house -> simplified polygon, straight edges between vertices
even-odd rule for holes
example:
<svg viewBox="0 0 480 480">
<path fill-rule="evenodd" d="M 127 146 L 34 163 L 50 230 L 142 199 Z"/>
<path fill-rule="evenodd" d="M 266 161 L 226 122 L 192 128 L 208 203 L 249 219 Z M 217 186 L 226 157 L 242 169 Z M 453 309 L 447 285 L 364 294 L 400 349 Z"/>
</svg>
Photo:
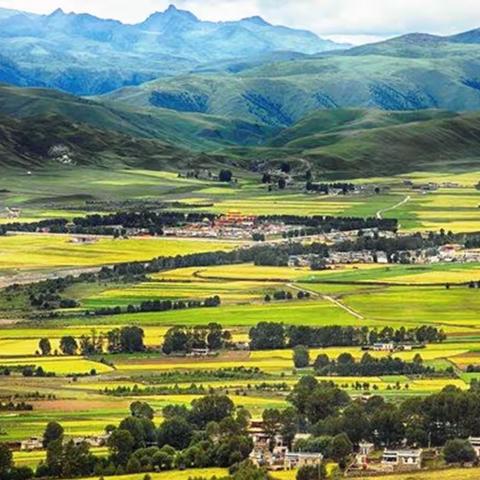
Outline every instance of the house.
<svg viewBox="0 0 480 480">
<path fill-rule="evenodd" d="M 187 354 L 187 356 L 198 357 L 205 357 L 211 355 L 210 349 L 208 348 L 192 348 L 191 352 Z"/>
<path fill-rule="evenodd" d="M 480 437 L 470 437 L 468 440 L 472 447 L 475 451 L 477 457 L 480 457 Z"/>
<path fill-rule="evenodd" d="M 28 451 L 39 450 L 43 449 L 43 442 L 42 438 L 38 437 L 32 437 L 28 439 L 21 442 L 21 447 L 19 448 L 23 451 Z"/>
<path fill-rule="evenodd" d="M 392 343 L 374 343 L 372 349 L 373 351 L 384 352 L 393 352 L 395 349 L 395 345 Z"/>
<path fill-rule="evenodd" d="M 391 471 L 407 471 L 421 469 L 422 459 L 422 450 L 385 450 L 382 457 L 382 465 Z"/>
<path fill-rule="evenodd" d="M 360 468 L 364 470 L 368 468 L 369 462 L 369 458 L 368 460 L 369 455 L 373 452 L 374 448 L 374 444 L 366 442 L 359 443 L 359 448 L 358 452 L 356 456 L 355 467 Z"/>
<path fill-rule="evenodd" d="M 320 465 L 323 460 L 323 455 L 320 453 L 298 452 L 288 452 L 285 456 L 285 470 L 291 470 L 303 467 L 304 466 L 311 466 Z"/>
<path fill-rule="evenodd" d="M 81 443 L 85 443 L 87 444 L 91 447 L 100 447 L 106 445 L 109 435 L 105 434 L 107 435 L 101 435 L 89 437 L 78 437 L 72 438 L 72 440 L 76 446 L 83 444 Z"/>
<path fill-rule="evenodd" d="M 386 252 L 382 251 L 378 251 L 376 254 L 378 264 L 388 264 L 389 262 Z"/>
</svg>

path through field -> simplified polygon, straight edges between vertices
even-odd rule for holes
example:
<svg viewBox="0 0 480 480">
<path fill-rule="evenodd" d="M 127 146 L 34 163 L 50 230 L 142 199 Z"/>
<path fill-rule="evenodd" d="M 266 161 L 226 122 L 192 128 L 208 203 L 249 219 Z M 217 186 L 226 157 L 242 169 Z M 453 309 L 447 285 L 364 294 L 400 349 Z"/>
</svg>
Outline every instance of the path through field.
<svg viewBox="0 0 480 480">
<path fill-rule="evenodd" d="M 311 290 L 304 288 L 297 287 L 296 285 L 290 283 L 286 285 L 294 290 L 308 292 L 313 297 L 321 298 L 332 303 L 338 307 L 342 309 L 351 315 L 360 320 L 364 320 L 365 317 L 351 308 L 346 305 L 337 299 L 329 295 L 324 294 L 320 294 Z"/>
<path fill-rule="evenodd" d="M 384 217 L 383 216 L 386 212 L 394 210 L 402 206 L 407 203 L 411 200 L 411 196 L 409 195 L 403 199 L 403 200 L 391 207 L 386 208 L 378 211 L 376 214 L 376 218 L 380 220 Z"/>
</svg>

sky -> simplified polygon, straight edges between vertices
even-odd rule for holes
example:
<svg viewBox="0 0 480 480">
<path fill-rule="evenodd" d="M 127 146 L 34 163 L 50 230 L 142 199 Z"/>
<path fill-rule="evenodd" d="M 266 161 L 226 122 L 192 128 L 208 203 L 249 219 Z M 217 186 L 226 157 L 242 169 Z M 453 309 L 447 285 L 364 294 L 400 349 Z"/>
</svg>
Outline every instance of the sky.
<svg viewBox="0 0 480 480">
<path fill-rule="evenodd" d="M 224 20 L 235 20 L 249 16 L 259 15 L 271 23 L 310 30 L 325 38 L 358 44 L 379 40 L 406 33 L 417 32 L 425 32 L 435 34 L 450 34 L 480 27 L 479 0 L 283 0 L 174 0 L 72 0 L 0 0 L 0 7 L 17 9 L 38 13 L 49 13 L 59 7 L 66 11 L 85 12 L 104 18 L 114 18 L 127 23 L 135 23 L 143 20 L 152 12 L 165 10 L 171 2 L 179 8 L 189 10 L 203 20 L 219 21 Z"/>
</svg>

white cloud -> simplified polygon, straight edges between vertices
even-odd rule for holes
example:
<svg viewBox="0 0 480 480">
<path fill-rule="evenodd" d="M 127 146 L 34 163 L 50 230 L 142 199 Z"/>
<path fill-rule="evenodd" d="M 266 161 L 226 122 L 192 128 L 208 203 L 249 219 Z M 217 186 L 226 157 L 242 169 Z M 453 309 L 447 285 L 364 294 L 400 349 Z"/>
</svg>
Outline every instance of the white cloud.
<svg viewBox="0 0 480 480">
<path fill-rule="evenodd" d="M 443 0 L 241 0 L 176 0 L 177 7 L 190 10 L 202 19 L 215 21 L 236 19 L 259 14 L 272 23 L 312 30 L 321 35 L 339 39 L 356 39 L 362 41 L 416 31 L 444 34 L 448 34 L 475 28 L 480 25 L 480 18 L 478 14 L 478 0 L 456 0 L 455 2 Z M 131 23 L 140 21 L 154 11 L 164 10 L 172 0 L 0 0 L 0 7 L 20 9 L 41 13 L 49 13 L 59 6 L 67 11 L 88 12 L 102 17 L 115 18 Z"/>
</svg>

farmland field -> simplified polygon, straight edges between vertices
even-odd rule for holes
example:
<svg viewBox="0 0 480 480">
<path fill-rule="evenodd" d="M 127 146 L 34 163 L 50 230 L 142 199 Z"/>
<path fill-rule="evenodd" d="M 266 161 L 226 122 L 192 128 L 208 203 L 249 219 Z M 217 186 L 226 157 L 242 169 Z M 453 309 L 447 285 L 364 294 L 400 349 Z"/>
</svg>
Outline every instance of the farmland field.
<svg viewBox="0 0 480 480">
<path fill-rule="evenodd" d="M 107 425 L 118 425 L 129 413 L 129 406 L 136 401 L 147 402 L 154 411 L 156 424 L 163 422 L 164 407 L 171 405 L 191 407 L 191 402 L 210 392 L 227 393 L 236 407 L 245 407 L 256 420 L 267 410 L 289 408 L 289 394 L 303 375 L 316 375 L 311 365 L 318 355 L 325 355 L 332 361 L 347 353 L 358 363 L 366 352 L 359 346 L 309 348 L 310 366 L 296 369 L 292 348 L 252 351 L 224 349 L 208 357 L 163 354 L 162 346 L 171 327 L 193 328 L 217 323 L 230 332 L 232 343 L 248 343 L 250 329 L 263 322 L 316 327 L 337 326 L 374 329 L 432 326 L 446 332 L 448 340 L 411 351 L 395 352 L 393 357 L 412 363 L 419 353 L 424 365 L 436 370 L 434 375 L 319 376 L 317 381 L 331 382 L 355 399 L 378 395 L 391 402 L 434 394 L 451 385 L 465 392 L 480 374 L 466 369 L 480 365 L 480 297 L 476 288 L 469 288 L 469 282 L 480 280 L 480 264 L 443 263 L 428 265 L 337 264 L 334 269 L 313 271 L 307 267 L 263 266 L 246 263 L 232 265 L 194 266 L 146 273 L 140 278 L 104 279 L 68 284 L 60 294 L 75 301 L 75 308 L 46 311 L 32 309 L 30 297 L 15 290 L 0 294 L 0 369 L 10 371 L 0 382 L 0 398 L 24 398 L 33 405 L 33 411 L 0 411 L 0 435 L 6 441 L 14 442 L 41 435 L 48 421 L 59 421 L 68 437 L 101 435 Z M 359 183 L 389 186 L 382 194 L 365 193 L 321 196 L 297 192 L 270 192 L 247 176 L 233 186 L 191 179 L 181 179 L 172 173 L 126 170 L 110 175 L 83 170 L 86 196 L 103 189 L 100 201 L 115 197 L 117 202 L 150 200 L 161 194 L 162 201 L 194 206 L 196 211 L 224 213 L 234 211 L 249 214 L 380 216 L 399 218 L 401 232 L 444 228 L 461 231 L 480 231 L 475 174 L 458 176 L 462 187 L 423 194 L 408 190 L 403 183 L 404 178 L 355 180 Z M 0 270 L 7 285 L 17 278 L 44 279 L 57 272 L 77 272 L 112 264 L 247 247 L 253 242 L 165 238 L 135 238 L 116 240 L 101 236 L 86 244 L 72 243 L 73 235 L 9 235 L 0 237 Z M 93 212 L 71 207 L 78 204 L 72 179 L 67 171 L 30 180 L 47 186 L 32 193 L 24 190 L 29 180 L 21 176 L 15 190 L 5 196 L 8 204 L 25 203 L 21 221 L 35 221 L 48 218 L 68 218 Z M 146 351 L 139 353 L 113 353 L 104 348 L 103 353 L 62 355 L 60 341 L 64 336 L 80 340 L 93 334 L 107 338 L 111 331 L 128 326 L 142 327 Z M 167 311 L 141 311 L 142 302 L 200 302 L 215 296 L 221 297 L 220 305 L 213 307 L 174 308 Z M 187 479 L 195 475 L 222 475 L 225 469 L 202 469 L 151 474 L 153 480 Z M 17 465 L 35 466 L 46 457 L 44 451 L 14 452 Z M 412 175 L 415 181 L 450 181 L 454 176 Z M 215 372 L 231 372 L 240 367 L 248 373 L 235 378 L 216 378 Z M 47 376 L 24 376 L 25 367 L 40 368 Z M 276 480 L 295 480 L 295 471 L 272 475 Z M 51 354 L 41 355 L 39 342 L 48 337 Z M 438 479 L 453 480 L 455 470 L 438 473 Z M 372 358 L 387 358 L 390 352 L 371 352 Z M 419 473 L 412 478 L 421 480 L 433 478 Z M 100 456 L 108 454 L 108 449 L 94 451 Z M 278 293 L 290 294 L 288 298 L 276 299 Z M 134 474 L 112 478 L 138 478 Z M 111 315 L 107 309 L 120 309 Z M 387 477 L 404 480 L 411 477 Z"/>
<path fill-rule="evenodd" d="M 158 256 L 173 256 L 181 254 L 199 253 L 214 250 L 229 250 L 235 247 L 235 243 L 185 240 L 151 239 L 140 239 L 114 240 L 102 238 L 87 244 L 75 244 L 72 236 L 64 235 L 9 235 L 0 238 L 0 270 L 21 270 L 48 269 L 63 267 L 90 267 L 132 261 L 149 260 Z"/>
</svg>

